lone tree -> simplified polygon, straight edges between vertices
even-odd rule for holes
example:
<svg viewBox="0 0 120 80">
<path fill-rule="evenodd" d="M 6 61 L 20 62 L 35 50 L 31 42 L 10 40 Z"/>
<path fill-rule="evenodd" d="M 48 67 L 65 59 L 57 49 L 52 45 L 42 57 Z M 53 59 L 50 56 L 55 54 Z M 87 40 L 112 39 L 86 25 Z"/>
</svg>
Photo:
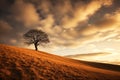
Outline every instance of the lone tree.
<svg viewBox="0 0 120 80">
<path fill-rule="evenodd" d="M 30 30 L 26 33 L 23 35 L 24 39 L 28 40 L 26 42 L 26 44 L 30 44 L 28 45 L 33 44 L 34 44 L 36 52 L 38 49 L 38 45 L 42 45 L 42 43 L 49 43 L 50 42 L 47 34 L 41 30 L 33 29 L 31 30 Z"/>
</svg>

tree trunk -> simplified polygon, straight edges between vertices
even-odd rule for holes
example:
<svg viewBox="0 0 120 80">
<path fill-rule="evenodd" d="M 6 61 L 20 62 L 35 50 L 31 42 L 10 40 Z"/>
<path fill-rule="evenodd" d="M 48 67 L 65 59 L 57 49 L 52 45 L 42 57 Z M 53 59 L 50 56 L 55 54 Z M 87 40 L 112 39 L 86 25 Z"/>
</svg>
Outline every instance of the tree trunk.
<svg viewBox="0 0 120 80">
<path fill-rule="evenodd" d="M 37 45 L 38 44 L 34 44 L 36 52 L 38 50 Z"/>
</svg>

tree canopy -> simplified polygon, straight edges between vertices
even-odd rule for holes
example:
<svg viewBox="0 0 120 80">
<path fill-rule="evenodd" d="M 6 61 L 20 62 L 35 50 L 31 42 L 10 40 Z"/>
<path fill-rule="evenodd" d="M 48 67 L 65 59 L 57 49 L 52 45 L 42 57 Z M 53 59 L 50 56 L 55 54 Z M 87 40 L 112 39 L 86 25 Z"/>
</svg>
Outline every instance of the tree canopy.
<svg viewBox="0 0 120 80">
<path fill-rule="evenodd" d="M 46 43 L 45 44 L 50 42 L 47 34 L 41 30 L 33 29 L 30 30 L 22 36 L 24 36 L 24 39 L 26 39 L 26 44 L 30 44 L 28 45 L 33 44 L 34 44 L 35 48 L 35 50 L 38 50 L 38 45 L 41 45 L 42 43 Z"/>
</svg>

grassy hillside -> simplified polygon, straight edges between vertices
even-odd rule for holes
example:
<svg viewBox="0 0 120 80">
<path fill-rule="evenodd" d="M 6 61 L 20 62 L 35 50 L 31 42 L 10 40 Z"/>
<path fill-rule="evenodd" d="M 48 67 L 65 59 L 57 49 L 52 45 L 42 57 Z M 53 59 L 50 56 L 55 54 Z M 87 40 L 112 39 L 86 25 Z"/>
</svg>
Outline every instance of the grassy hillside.
<svg viewBox="0 0 120 80">
<path fill-rule="evenodd" d="M 103 63 L 102 67 L 96 67 L 94 63 L 94 65 L 88 65 L 93 63 L 85 63 L 81 61 L 71 59 L 54 55 L 42 52 L 31 50 L 22 48 L 12 47 L 14 46 L 9 46 L 1 44 L 0 45 L 0 80 L 120 80 L 120 72 L 118 71 L 114 71 L 109 69 L 109 70 L 105 68 L 102 68 L 104 64 Z M 109 67 L 110 66 L 106 64 L 105 66 Z M 100 63 L 95 64 L 98 65 L 98 64 Z M 114 67 L 115 69 L 115 66 Z"/>
</svg>

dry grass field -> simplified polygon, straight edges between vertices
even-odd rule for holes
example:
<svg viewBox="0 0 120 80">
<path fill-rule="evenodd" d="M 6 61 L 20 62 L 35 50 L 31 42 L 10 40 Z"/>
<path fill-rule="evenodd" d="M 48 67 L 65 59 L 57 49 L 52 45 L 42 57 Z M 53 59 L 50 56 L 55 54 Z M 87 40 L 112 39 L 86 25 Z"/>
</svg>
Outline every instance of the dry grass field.
<svg viewBox="0 0 120 80">
<path fill-rule="evenodd" d="M 43 52 L 31 50 L 29 49 L 20 48 L 6 45 L 0 44 L 0 80 L 120 80 L 120 69 L 119 71 L 120 66 L 106 64 L 87 62 L 81 61 L 67 58 Z"/>
</svg>

